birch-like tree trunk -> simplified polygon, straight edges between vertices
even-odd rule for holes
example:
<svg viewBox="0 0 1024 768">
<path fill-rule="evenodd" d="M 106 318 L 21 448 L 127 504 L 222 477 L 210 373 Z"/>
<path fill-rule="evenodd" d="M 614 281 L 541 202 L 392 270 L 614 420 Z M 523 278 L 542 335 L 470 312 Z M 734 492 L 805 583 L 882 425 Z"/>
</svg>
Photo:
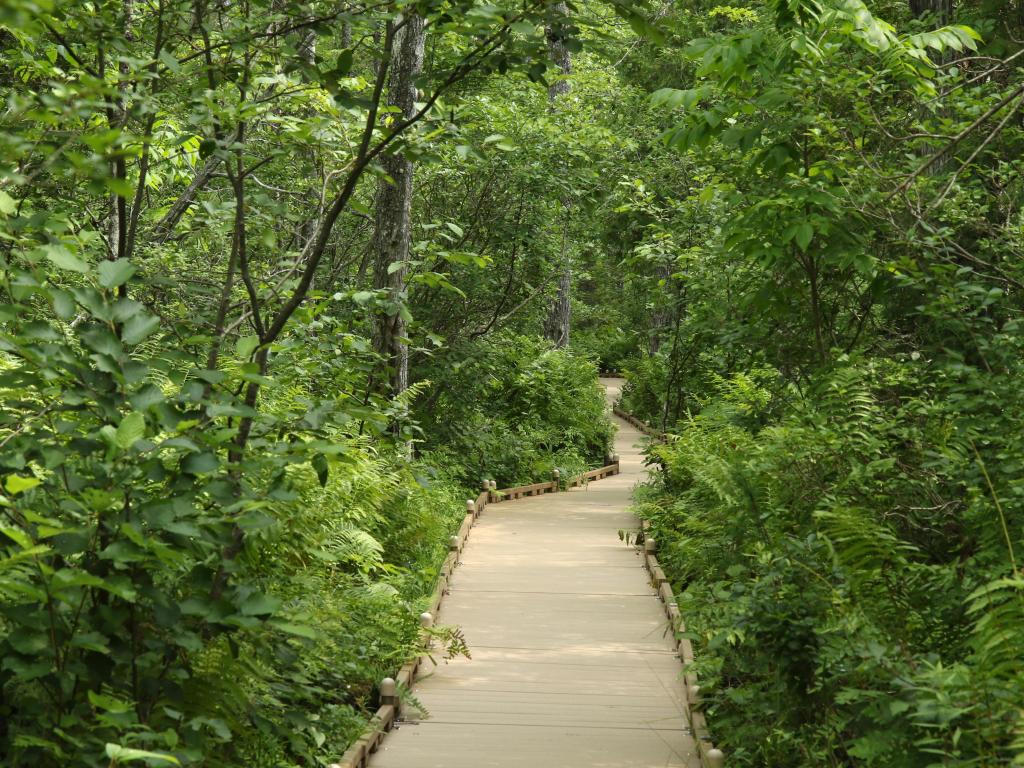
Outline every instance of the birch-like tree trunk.
<svg viewBox="0 0 1024 768">
<path fill-rule="evenodd" d="M 651 329 L 649 345 L 649 352 L 652 356 L 657 354 L 661 346 L 662 338 L 671 323 L 672 308 L 667 297 L 663 296 L 660 302 L 656 299 L 651 316 Z M 658 263 L 655 268 L 655 275 L 657 279 L 667 290 L 670 284 L 672 271 L 670 265 L 663 263 Z"/>
<path fill-rule="evenodd" d="M 375 289 L 386 290 L 393 306 L 397 306 L 405 290 L 411 237 L 411 208 L 415 164 L 400 153 L 383 156 L 382 165 L 388 177 L 379 180 L 375 201 L 375 229 L 373 242 L 374 262 L 373 285 Z M 400 109 L 400 114 L 391 112 L 388 118 L 397 121 L 414 115 L 417 90 L 414 81 L 423 68 L 425 33 L 423 17 L 411 15 L 398 33 L 393 50 L 389 83 L 388 105 Z M 391 394 L 400 394 L 408 387 L 408 351 L 405 321 L 397 311 L 381 312 L 376 319 L 374 334 L 375 348 L 386 361 Z"/>
<path fill-rule="evenodd" d="M 545 326 L 545 336 L 552 341 L 560 348 L 568 345 L 570 337 L 571 319 L 571 284 L 572 270 L 567 246 L 568 242 L 567 232 L 563 231 L 560 259 L 561 269 L 557 291 L 550 307 Z M 554 9 L 559 16 L 559 20 L 547 27 L 546 32 L 549 54 L 560 75 L 565 76 L 571 74 L 571 61 L 570 52 L 566 44 L 569 8 L 565 2 L 555 4 Z M 549 111 L 555 112 L 557 99 L 570 91 L 571 85 L 564 77 L 560 77 L 549 86 Z M 571 200 L 567 192 L 562 201 L 563 227 L 568 228 Z"/>
</svg>

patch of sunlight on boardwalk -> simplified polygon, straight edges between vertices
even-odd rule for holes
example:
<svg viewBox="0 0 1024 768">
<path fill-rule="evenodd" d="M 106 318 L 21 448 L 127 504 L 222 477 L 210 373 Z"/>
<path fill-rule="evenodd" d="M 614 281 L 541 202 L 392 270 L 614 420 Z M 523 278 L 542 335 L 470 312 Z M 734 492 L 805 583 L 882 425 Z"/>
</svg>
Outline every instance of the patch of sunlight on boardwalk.
<svg viewBox="0 0 1024 768">
<path fill-rule="evenodd" d="M 582 488 L 488 507 L 476 524 L 437 621 L 462 626 L 473 657 L 425 669 L 412 692 L 430 716 L 401 724 L 385 740 L 371 762 L 372 768 L 650 768 L 665 766 L 698 768 L 695 745 L 688 734 L 683 681 L 662 610 L 637 554 L 618 539 L 618 530 L 636 528 L 636 520 L 627 511 L 632 488 L 642 477 L 641 434 L 624 422 L 615 418 L 622 473 Z M 619 379 L 602 379 L 611 400 L 617 393 Z"/>
</svg>

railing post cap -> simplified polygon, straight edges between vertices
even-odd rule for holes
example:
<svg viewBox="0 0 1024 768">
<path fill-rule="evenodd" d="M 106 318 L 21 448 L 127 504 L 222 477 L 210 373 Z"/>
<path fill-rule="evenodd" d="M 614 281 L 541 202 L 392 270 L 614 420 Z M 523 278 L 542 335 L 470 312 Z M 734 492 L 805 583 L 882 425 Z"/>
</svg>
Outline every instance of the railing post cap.
<svg viewBox="0 0 1024 768">
<path fill-rule="evenodd" d="M 644 545 L 645 551 L 649 552 L 653 552 L 657 551 L 657 544 L 656 540 L 652 537 L 645 537 Z"/>
<path fill-rule="evenodd" d="M 560 470 L 556 468 L 552 470 L 552 473 L 555 478 L 559 478 L 560 476 Z"/>
<path fill-rule="evenodd" d="M 466 499 L 466 506 L 467 510 L 471 511 L 475 511 L 475 500 L 470 499 Z"/>
<path fill-rule="evenodd" d="M 425 612 L 420 615 L 420 623 L 422 628 L 428 628 L 432 627 L 433 623 L 433 615 L 429 612 Z"/>
<path fill-rule="evenodd" d="M 450 549 L 457 549 L 459 544 L 459 540 L 458 536 L 454 534 L 449 537 L 449 545 Z"/>
<path fill-rule="evenodd" d="M 724 768 L 725 762 L 724 752 L 716 748 L 711 748 L 706 754 L 709 768 Z"/>
<path fill-rule="evenodd" d="M 486 479 L 485 478 L 482 482 L 482 489 L 486 491 L 490 489 L 490 480 Z"/>
<path fill-rule="evenodd" d="M 392 677 L 385 677 L 380 684 L 380 694 L 382 698 L 387 698 L 394 697 L 397 691 L 396 682 Z"/>
<path fill-rule="evenodd" d="M 489 481 L 489 487 L 491 491 L 497 490 L 497 485 L 496 480 L 493 479 Z"/>
</svg>

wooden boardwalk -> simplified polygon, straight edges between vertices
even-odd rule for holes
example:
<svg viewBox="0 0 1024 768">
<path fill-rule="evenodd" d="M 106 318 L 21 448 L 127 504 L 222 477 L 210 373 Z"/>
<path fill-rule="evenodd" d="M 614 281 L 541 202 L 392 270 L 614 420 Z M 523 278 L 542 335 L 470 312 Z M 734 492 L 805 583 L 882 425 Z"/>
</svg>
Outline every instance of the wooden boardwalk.
<svg viewBox="0 0 1024 768">
<path fill-rule="evenodd" d="M 412 691 L 430 716 L 398 724 L 371 760 L 372 768 L 650 768 L 666 766 L 696 768 L 700 765 L 688 727 L 682 669 L 667 630 L 669 626 L 638 554 L 618 540 L 619 529 L 636 529 L 637 522 L 627 511 L 633 486 L 643 476 L 640 432 L 616 417 L 621 474 L 566 492 L 539 496 L 488 507 L 475 526 L 437 621 L 462 626 L 473 656 L 423 670 Z M 617 394 L 618 379 L 603 379 L 610 399 Z M 414 707 L 406 706 L 405 718 L 415 715 Z"/>
</svg>

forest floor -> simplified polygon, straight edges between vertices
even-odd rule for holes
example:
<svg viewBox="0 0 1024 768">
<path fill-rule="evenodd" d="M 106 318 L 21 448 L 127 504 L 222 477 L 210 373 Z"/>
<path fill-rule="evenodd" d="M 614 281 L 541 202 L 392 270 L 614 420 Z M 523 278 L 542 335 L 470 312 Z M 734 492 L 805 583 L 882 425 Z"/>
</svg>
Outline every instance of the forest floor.
<svg viewBox="0 0 1024 768">
<path fill-rule="evenodd" d="M 621 542 L 618 531 L 636 529 L 637 521 L 628 510 L 634 485 L 644 477 L 640 432 L 615 417 L 621 473 L 579 489 L 490 506 L 475 526 L 438 621 L 463 628 L 472 656 L 442 663 L 416 682 L 411 693 L 427 715 L 404 721 L 386 740 L 371 762 L 373 768 L 482 768 L 529 765 L 533 768 L 624 768 L 628 766 L 699 766 L 694 743 L 689 734 L 681 670 L 659 602 L 636 551 Z M 611 403 L 622 380 L 602 379 Z"/>
</svg>

